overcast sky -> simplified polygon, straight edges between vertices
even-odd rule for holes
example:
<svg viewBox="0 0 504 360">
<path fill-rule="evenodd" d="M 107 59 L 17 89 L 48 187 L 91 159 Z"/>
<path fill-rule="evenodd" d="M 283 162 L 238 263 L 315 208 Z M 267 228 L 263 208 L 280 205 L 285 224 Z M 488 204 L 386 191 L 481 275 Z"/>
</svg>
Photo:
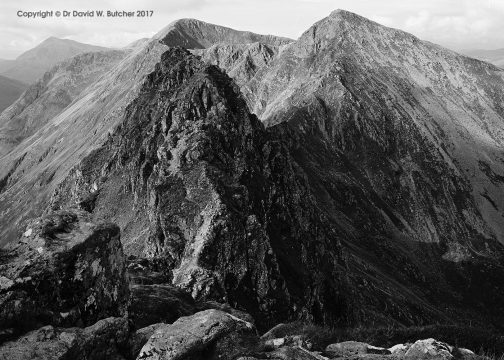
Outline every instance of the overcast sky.
<svg viewBox="0 0 504 360">
<path fill-rule="evenodd" d="M 151 36 L 172 21 L 181 18 L 193 18 L 242 30 L 247 30 L 296 38 L 316 21 L 328 15 L 331 11 L 339 8 L 354 12 L 386 25 L 410 32 L 423 39 L 437 43 L 456 50 L 478 48 L 491 49 L 504 48 L 504 0 L 297 0 L 84 0 L 80 1 L 64 0 L 0 0 L 0 58 L 13 58 L 51 36 L 76 40 L 82 42 L 111 47 L 121 47 L 139 38 Z M 19 18 L 16 14 L 18 10 L 30 11 L 45 10 L 154 10 L 153 18 L 142 19 L 70 18 L 66 19 L 60 18 L 33 19 Z"/>
</svg>

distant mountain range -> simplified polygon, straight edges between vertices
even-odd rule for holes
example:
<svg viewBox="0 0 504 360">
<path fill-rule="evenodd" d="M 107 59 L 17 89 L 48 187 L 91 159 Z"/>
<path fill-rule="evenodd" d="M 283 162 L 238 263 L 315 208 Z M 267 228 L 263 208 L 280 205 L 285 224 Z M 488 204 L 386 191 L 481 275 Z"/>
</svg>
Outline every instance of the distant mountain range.
<svg viewBox="0 0 504 360">
<path fill-rule="evenodd" d="M 504 49 L 487 50 L 479 49 L 475 49 L 473 50 L 463 50 L 462 53 L 466 55 L 474 58 L 492 63 L 497 66 L 504 67 Z"/>
<path fill-rule="evenodd" d="M 47 71 L 53 66 L 62 61 L 70 58 L 76 55 L 88 52 L 94 52 L 108 50 L 107 48 L 81 43 L 72 40 L 50 37 L 34 48 L 23 53 L 14 60 L 0 60 L 0 74 L 9 78 L 17 80 L 27 84 L 31 84 L 37 80 Z"/>
<path fill-rule="evenodd" d="M 11 79 L 7 77 L 0 75 L 0 113 L 9 106 L 15 101 L 17 100 L 27 86 L 26 84 L 16 80 Z"/>
</svg>

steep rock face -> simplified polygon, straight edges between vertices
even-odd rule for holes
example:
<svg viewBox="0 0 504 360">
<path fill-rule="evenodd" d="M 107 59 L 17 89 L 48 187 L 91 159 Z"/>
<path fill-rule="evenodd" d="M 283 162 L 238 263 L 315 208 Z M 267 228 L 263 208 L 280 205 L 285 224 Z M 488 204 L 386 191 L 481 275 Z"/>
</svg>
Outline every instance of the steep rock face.
<svg viewBox="0 0 504 360">
<path fill-rule="evenodd" d="M 57 116 L 91 85 L 106 74 L 126 56 L 126 51 L 114 51 L 91 53 L 77 56 L 60 64 L 44 74 L 41 79 L 29 87 L 23 95 L 15 104 L 0 115 L 0 156 L 4 155 L 23 140 L 33 134 L 53 118 Z"/>
<path fill-rule="evenodd" d="M 234 44 L 245 44 L 259 42 L 270 45 L 277 46 L 286 44 L 292 41 L 291 39 L 269 35 L 261 35 L 246 31 L 239 31 L 229 28 L 193 19 L 183 19 L 172 22 L 153 37 L 170 46 L 177 46 L 189 49 L 200 49 L 207 48 L 219 43 Z"/>
<path fill-rule="evenodd" d="M 279 51 L 280 46 L 269 45 L 258 42 L 249 44 L 216 44 L 206 49 L 192 50 L 194 54 L 200 56 L 202 60 L 208 63 L 213 64 L 224 70 L 237 84 L 242 85 L 242 93 L 246 94 L 246 89 L 245 85 L 254 77 L 258 70 L 262 68 L 275 58 Z"/>
<path fill-rule="evenodd" d="M 83 212 L 66 212 L 52 214 L 31 222 L 20 240 L 5 247 L 0 253 L 0 329 L 15 334 L 47 324 L 69 326 L 77 324 L 90 325 L 102 318 L 109 316 L 118 316 L 125 313 L 128 300 L 128 288 L 125 269 L 125 261 L 120 240 L 119 229 L 116 225 L 103 223 L 96 225 L 90 222 L 89 215 Z"/>
</svg>

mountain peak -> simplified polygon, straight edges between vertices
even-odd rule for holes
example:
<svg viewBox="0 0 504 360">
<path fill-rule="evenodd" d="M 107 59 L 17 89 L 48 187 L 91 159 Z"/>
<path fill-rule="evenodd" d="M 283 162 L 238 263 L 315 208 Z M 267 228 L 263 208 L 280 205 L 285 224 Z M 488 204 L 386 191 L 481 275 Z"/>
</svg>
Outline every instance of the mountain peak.
<svg viewBox="0 0 504 360">
<path fill-rule="evenodd" d="M 245 44 L 259 42 L 270 45 L 283 45 L 292 42 L 291 39 L 269 35 L 263 35 L 257 34 L 247 31 L 242 31 L 189 18 L 183 18 L 172 22 L 155 35 L 154 38 L 169 46 L 179 46 L 188 49 L 201 49 L 208 48 L 215 44 L 223 43 L 234 44 Z"/>
<path fill-rule="evenodd" d="M 57 37 L 51 36 L 40 43 L 38 46 L 45 45 L 55 44 L 66 43 L 70 43 L 75 41 L 72 40 L 59 38 Z"/>
<path fill-rule="evenodd" d="M 336 9 L 330 13 L 329 17 L 333 18 L 334 17 L 356 18 L 363 18 L 363 17 L 355 13 L 342 9 Z"/>
<path fill-rule="evenodd" d="M 349 24 L 358 25 L 367 24 L 386 28 L 386 27 L 367 18 L 358 14 L 342 9 L 338 9 L 331 12 L 329 16 L 320 21 L 334 21 L 341 22 Z"/>
</svg>

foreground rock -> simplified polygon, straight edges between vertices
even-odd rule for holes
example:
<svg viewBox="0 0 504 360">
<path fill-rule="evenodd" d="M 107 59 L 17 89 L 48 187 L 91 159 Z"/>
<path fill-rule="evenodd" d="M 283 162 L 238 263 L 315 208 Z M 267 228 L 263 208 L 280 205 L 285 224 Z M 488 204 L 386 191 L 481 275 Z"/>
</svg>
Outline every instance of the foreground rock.
<svg viewBox="0 0 504 360">
<path fill-rule="evenodd" d="M 165 325 L 158 327 L 148 341 L 141 350 L 137 359 L 161 360 L 174 359 L 187 359 L 214 358 L 231 358 L 234 354 L 232 349 L 240 337 L 255 336 L 255 327 L 251 324 L 222 311 L 210 309 L 200 312 L 190 316 L 181 318 L 171 325 Z"/>
<path fill-rule="evenodd" d="M 125 263 L 120 238 L 119 228 L 115 225 L 106 223 L 93 224 L 86 214 L 78 211 L 61 211 L 30 222 L 21 239 L 0 251 L 0 329 L 5 333 L 14 335 L 46 325 L 63 326 L 88 326 L 103 318 L 111 316 L 122 316 L 125 312 L 128 299 L 128 290 L 125 272 Z"/>
<path fill-rule="evenodd" d="M 348 341 L 329 345 L 324 352 L 324 355 L 330 358 L 347 359 L 382 359 L 427 360 L 441 360 L 462 359 L 466 360 L 473 359 L 482 359 L 483 357 L 478 356 L 468 349 L 454 347 L 435 339 L 429 338 L 430 339 L 419 340 L 412 344 L 398 344 L 388 349 L 377 347 L 364 343 L 352 341 Z"/>
<path fill-rule="evenodd" d="M 331 357 L 347 357 L 355 355 L 371 354 L 388 355 L 392 353 L 387 349 L 373 346 L 365 343 L 352 341 L 348 341 L 329 345 L 325 350 L 326 354 Z"/>
<path fill-rule="evenodd" d="M 404 356 L 405 358 L 414 359 L 433 359 L 433 358 L 446 360 L 454 358 L 452 354 L 451 355 L 451 350 L 448 344 L 434 340 L 435 339 L 429 338 L 431 339 L 420 340 L 414 343 L 406 352 Z"/>
<path fill-rule="evenodd" d="M 0 360 L 61 360 L 65 359 L 80 360 L 88 360 L 111 359 L 116 360 L 123 359 L 120 350 L 124 345 L 127 340 L 128 332 L 128 324 L 126 318 L 109 318 L 98 321 L 96 324 L 83 329 L 75 328 L 64 329 L 60 328 L 55 328 L 50 325 L 31 332 L 17 340 L 13 342 L 9 342 L 0 347 Z"/>
</svg>

